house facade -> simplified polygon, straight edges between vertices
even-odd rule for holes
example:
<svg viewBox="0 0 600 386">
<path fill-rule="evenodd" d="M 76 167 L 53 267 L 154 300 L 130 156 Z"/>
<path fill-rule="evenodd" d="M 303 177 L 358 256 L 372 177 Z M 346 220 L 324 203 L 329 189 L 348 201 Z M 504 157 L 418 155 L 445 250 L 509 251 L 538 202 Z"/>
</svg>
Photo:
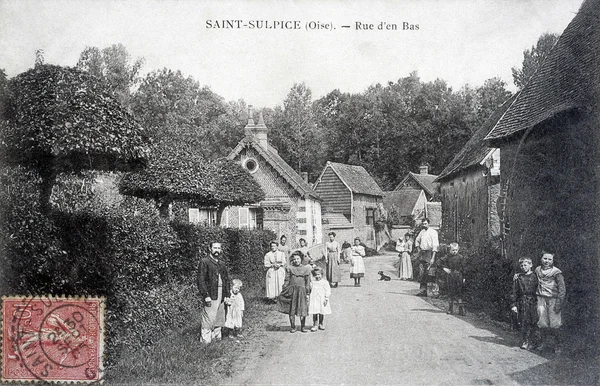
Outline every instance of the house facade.
<svg viewBox="0 0 600 386">
<path fill-rule="evenodd" d="M 219 226 L 251 229 L 256 228 L 272 230 L 278 238 L 282 235 L 286 236 L 291 247 L 298 246 L 300 238 L 304 238 L 309 246 L 317 245 L 323 243 L 322 232 L 321 200 L 307 181 L 288 165 L 278 154 L 277 150 L 268 143 L 267 135 L 268 131 L 261 114 L 258 123 L 254 123 L 252 110 L 250 106 L 248 123 L 245 127 L 245 136 L 229 154 L 228 158 L 237 162 L 253 176 L 265 193 L 265 199 L 256 205 L 228 207 L 223 213 Z M 190 221 L 200 220 L 216 222 L 216 215 L 213 211 L 206 209 L 190 209 Z"/>
<path fill-rule="evenodd" d="M 355 237 L 359 237 L 364 244 L 371 248 L 377 249 L 381 244 L 381 238 L 377 231 L 375 223 L 383 201 L 383 192 L 374 180 L 362 166 L 350 165 L 328 162 L 314 185 L 314 191 L 323 199 L 323 231 L 325 238 L 328 232 L 335 232 L 339 243 L 346 241 L 352 243 Z"/>
<path fill-rule="evenodd" d="M 563 310 L 564 331 L 570 336 L 569 343 L 575 349 L 591 349 L 597 352 L 600 340 L 600 244 L 597 239 L 600 232 L 600 78 L 600 0 L 586 0 L 565 30 L 543 63 L 486 138 L 492 146 L 500 148 L 502 153 L 501 176 L 502 189 L 499 204 L 499 209 L 506 254 L 517 265 L 518 257 L 529 256 L 538 265 L 542 251 L 555 252 L 555 265 L 562 270 L 567 288 L 566 305 Z"/>
<path fill-rule="evenodd" d="M 442 204 L 442 226 L 439 235 L 445 240 L 476 247 L 485 245 L 491 238 L 500 236 L 500 224 L 497 209 L 497 203 L 500 192 L 500 157 L 501 153 L 499 148 L 490 147 L 484 139 L 514 100 L 514 95 L 495 111 L 477 131 L 435 180 L 439 185 L 439 198 Z"/>
</svg>

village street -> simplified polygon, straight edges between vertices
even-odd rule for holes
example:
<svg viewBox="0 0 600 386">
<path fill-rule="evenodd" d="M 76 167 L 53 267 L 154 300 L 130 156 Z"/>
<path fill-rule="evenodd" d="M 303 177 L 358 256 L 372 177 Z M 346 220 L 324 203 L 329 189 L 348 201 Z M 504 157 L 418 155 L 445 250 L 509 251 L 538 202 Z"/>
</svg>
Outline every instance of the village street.
<svg viewBox="0 0 600 386">
<path fill-rule="evenodd" d="M 564 382 L 559 369 L 553 366 L 551 357 L 546 358 L 516 347 L 519 338 L 516 333 L 502 330 L 483 323 L 471 314 L 465 317 L 448 315 L 422 298 L 413 295 L 418 292 L 418 283 L 398 280 L 392 265 L 395 254 L 389 253 L 381 256 L 365 258 L 366 274 L 362 287 L 354 287 L 348 274 L 348 265 L 342 265 L 342 284 L 332 291 L 331 299 L 333 314 L 325 318 L 326 331 L 290 334 L 287 316 L 273 311 L 272 323 L 266 326 L 265 341 L 262 352 L 247 361 L 244 368 L 236 371 L 226 384 L 426 384 L 559 384 Z M 379 269 L 392 277 L 391 282 L 377 281 Z M 570 371 L 578 371 L 572 365 Z"/>
</svg>

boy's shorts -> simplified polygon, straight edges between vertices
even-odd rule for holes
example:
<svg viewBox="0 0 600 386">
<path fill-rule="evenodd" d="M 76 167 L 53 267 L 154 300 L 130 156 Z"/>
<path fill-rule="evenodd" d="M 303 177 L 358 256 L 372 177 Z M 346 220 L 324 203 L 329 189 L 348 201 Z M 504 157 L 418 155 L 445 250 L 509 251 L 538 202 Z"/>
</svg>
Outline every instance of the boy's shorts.
<svg viewBox="0 0 600 386">
<path fill-rule="evenodd" d="M 558 299 L 553 298 L 538 296 L 537 307 L 539 319 L 538 323 L 538 327 L 543 328 L 558 328 L 562 326 L 561 313 L 554 312 L 554 307 Z"/>
</svg>

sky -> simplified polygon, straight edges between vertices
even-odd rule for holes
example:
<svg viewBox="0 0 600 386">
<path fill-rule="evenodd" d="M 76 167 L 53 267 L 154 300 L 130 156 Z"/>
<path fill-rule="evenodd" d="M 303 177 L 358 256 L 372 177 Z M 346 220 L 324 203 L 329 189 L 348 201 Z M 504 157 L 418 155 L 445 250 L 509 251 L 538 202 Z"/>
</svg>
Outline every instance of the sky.
<svg viewBox="0 0 600 386">
<path fill-rule="evenodd" d="M 361 93 L 373 84 L 393 82 L 416 70 L 423 81 L 443 79 L 456 90 L 467 84 L 476 87 L 491 77 L 500 77 L 514 90 L 511 68 L 521 66 L 524 50 L 531 47 L 543 32 L 562 33 L 584 0 L 435 0 L 273 1 L 259 0 L 243 1 L 140 0 L 0 0 L 0 66 L 10 78 L 34 66 L 36 49 L 44 49 L 45 63 L 74 66 L 86 45 L 102 48 L 122 42 L 133 58 L 144 57 L 143 74 L 167 67 L 193 77 L 229 101 L 241 99 L 259 108 L 281 105 L 293 84 L 304 82 L 312 91 L 314 100 L 338 88 L 341 92 Z M 378 29 L 382 22 L 396 30 Z M 225 22 L 238 28 L 223 28 Z"/>
</svg>

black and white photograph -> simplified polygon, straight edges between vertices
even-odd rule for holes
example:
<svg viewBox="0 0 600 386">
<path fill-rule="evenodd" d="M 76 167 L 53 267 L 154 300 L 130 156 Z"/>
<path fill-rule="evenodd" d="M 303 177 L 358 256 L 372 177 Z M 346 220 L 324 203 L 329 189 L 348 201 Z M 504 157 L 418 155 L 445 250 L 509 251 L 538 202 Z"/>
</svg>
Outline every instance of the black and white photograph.
<svg viewBox="0 0 600 386">
<path fill-rule="evenodd" d="M 0 383 L 146 385 L 600 385 L 600 0 L 355 0 L 225 0 L 0 0 Z"/>
</svg>

